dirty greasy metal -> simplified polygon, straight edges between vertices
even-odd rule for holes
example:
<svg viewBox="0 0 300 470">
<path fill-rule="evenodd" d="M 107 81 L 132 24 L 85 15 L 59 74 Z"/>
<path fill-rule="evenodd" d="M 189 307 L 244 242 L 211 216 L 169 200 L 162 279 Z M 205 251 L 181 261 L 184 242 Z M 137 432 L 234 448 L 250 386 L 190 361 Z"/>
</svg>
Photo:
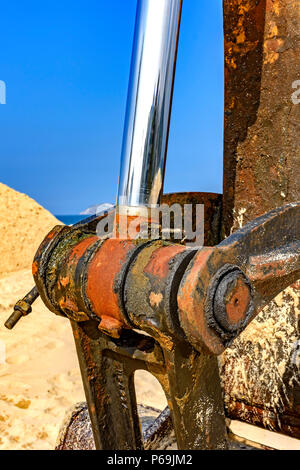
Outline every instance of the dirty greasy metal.
<svg viewBox="0 0 300 470">
<path fill-rule="evenodd" d="M 75 340 L 79 351 L 87 396 L 92 397 L 96 395 L 98 385 L 94 374 L 85 376 L 83 371 L 93 369 L 94 359 L 100 357 L 104 340 L 95 346 L 92 354 L 88 353 L 91 344 L 91 338 L 85 343 L 86 333 L 82 326 L 92 325 L 88 331 L 93 331 L 92 337 L 108 338 L 102 331 L 122 342 L 120 357 L 124 359 L 124 336 L 129 335 L 130 320 L 124 309 L 124 301 L 118 293 L 122 292 L 128 266 L 139 253 L 140 247 L 147 247 L 148 242 L 122 240 L 114 249 L 110 246 L 115 240 L 99 240 L 96 236 L 97 224 L 103 216 L 90 218 L 71 227 L 57 226 L 45 237 L 38 250 L 33 263 L 33 274 L 41 296 L 44 302 L 51 311 L 59 315 L 67 316 L 73 324 Z M 226 445 L 223 409 L 217 367 L 210 368 L 210 381 L 215 382 L 214 397 L 207 397 L 206 402 L 215 403 L 212 409 L 220 410 L 220 418 L 210 424 L 204 419 L 199 432 L 197 426 L 194 431 L 185 433 L 181 440 L 186 440 L 186 446 L 202 446 L 206 448 L 222 448 Z M 205 213 L 212 219 L 205 224 L 205 240 L 216 243 L 221 211 L 221 196 L 212 194 L 183 193 L 178 195 L 165 195 L 164 203 L 171 199 L 172 204 L 204 204 Z M 123 443 L 118 434 L 114 434 L 115 448 L 127 448 L 131 444 L 135 449 L 143 445 L 136 429 L 136 416 L 131 374 L 121 395 L 121 402 L 126 395 L 132 405 L 127 420 L 128 427 L 134 422 L 131 441 L 127 442 L 128 432 Z M 163 256 L 164 264 L 160 274 L 165 273 L 173 288 L 177 289 L 180 278 L 171 279 L 168 263 L 173 254 L 178 256 L 170 270 L 176 272 L 186 266 L 193 253 L 180 245 L 173 246 L 166 243 L 164 249 L 170 256 Z M 100 272 L 100 276 L 104 301 L 94 303 L 96 287 L 94 282 L 99 274 L 96 267 L 103 262 L 107 266 L 107 273 Z M 166 371 L 165 360 L 163 369 L 158 371 L 158 377 L 168 397 L 169 377 Z M 100 328 L 105 316 L 112 322 L 121 318 L 123 333 L 115 328 Z M 172 378 L 179 367 L 177 358 L 170 353 L 167 360 Z M 157 365 L 151 366 L 151 354 L 138 363 L 144 368 L 150 364 L 151 373 L 156 374 Z M 96 406 L 90 405 L 90 413 L 94 418 L 93 432 L 97 434 L 98 417 Z M 131 351 L 138 350 L 142 337 L 134 335 L 134 340 L 130 337 Z M 102 308 L 106 303 L 105 290 L 111 293 L 109 306 L 110 316 L 106 316 L 107 309 Z M 191 365 L 188 360 L 184 371 L 188 381 L 192 380 Z M 98 432 L 98 444 L 101 448 L 113 445 L 112 434 L 109 441 L 100 442 Z M 171 305 L 173 309 L 176 295 L 169 293 L 165 282 L 166 297 L 172 299 Z M 170 416 L 158 429 L 167 431 L 170 427 Z M 205 398 L 205 386 L 193 392 L 196 397 L 199 393 Z M 118 385 L 122 378 L 123 368 L 117 367 Z M 157 422 L 152 429 L 148 431 L 148 436 L 154 439 Z M 214 438 L 210 441 L 204 433 L 205 424 L 207 429 L 206 434 L 211 433 Z M 119 263 L 111 263 L 112 250 Z M 186 344 L 181 350 L 190 352 L 191 346 Z M 157 297 L 150 292 L 151 302 L 157 302 Z M 93 269 L 93 260 L 97 258 L 99 263 L 94 263 Z M 136 368 L 137 366 L 134 352 L 133 357 Z M 198 402 L 198 408 L 205 405 Z M 182 343 L 182 331 L 179 339 Z M 112 348 L 106 346 L 104 350 Z"/>
<path fill-rule="evenodd" d="M 259 311 L 282 290 L 300 277 L 300 204 L 291 204 L 256 219 L 218 245 L 195 250 L 190 247 L 161 240 L 148 240 L 98 239 L 93 221 L 77 227 L 55 227 L 42 243 L 34 259 L 33 272 L 38 290 L 54 312 L 71 320 L 96 445 L 97 449 L 144 449 L 138 416 L 134 386 L 134 372 L 139 369 L 147 370 L 157 378 L 166 394 L 177 443 L 179 449 L 222 449 L 227 447 L 225 418 L 217 357 L 245 328 Z"/>
<path fill-rule="evenodd" d="M 185 204 L 191 204 L 195 208 L 197 204 L 204 204 L 204 246 L 214 246 L 221 242 L 220 233 L 222 218 L 222 195 L 214 193 L 182 192 L 184 193 L 176 193 L 164 194 L 162 197 L 162 204 L 166 204 L 170 207 L 175 204 L 179 204 L 183 209 Z M 194 232 L 197 230 L 197 221 L 193 212 L 192 228 Z"/>
<path fill-rule="evenodd" d="M 81 402 L 73 406 L 67 413 L 59 432 L 55 450 L 96 450 L 87 404 L 86 402 Z M 161 411 L 148 406 L 138 404 L 137 407 L 142 429 L 144 445 L 144 450 L 177 450 L 177 445 L 169 409 L 168 407 Z M 229 450 L 273 450 L 265 446 L 250 442 L 234 435 L 229 430 L 228 435 L 228 446 Z"/>
<path fill-rule="evenodd" d="M 299 130 L 300 106 L 293 104 L 292 95 L 295 91 L 292 85 L 300 76 L 299 52 L 300 48 L 300 13 L 298 0 L 224 0 L 225 90 L 224 164 L 223 217 L 223 233 L 228 236 L 235 229 L 261 215 L 288 202 L 299 201 L 299 188 L 300 170 L 299 147 L 300 132 Z"/>
<path fill-rule="evenodd" d="M 300 104 L 296 99 L 295 81 L 300 79 L 299 53 L 300 49 L 300 19 L 299 0 L 268 0 L 252 1 L 224 0 L 225 78 L 224 174 L 222 237 L 229 235 L 256 217 L 284 204 L 300 200 L 300 127 Z M 221 357 L 221 374 L 224 385 L 226 412 L 231 417 L 300 438 L 299 332 L 299 284 L 292 284 L 263 310 L 246 330 Z"/>
<path fill-rule="evenodd" d="M 62 229 L 55 229 L 58 240 L 51 234 L 42 245 L 34 260 L 34 275 L 43 295 L 52 301 L 52 311 L 69 317 L 72 322 L 95 438 L 97 448 L 113 448 L 118 449 L 141 448 L 143 444 L 138 429 L 133 379 L 133 372 L 140 367 L 146 369 L 156 376 L 165 391 L 176 422 L 175 429 L 180 448 L 222 448 L 226 447 L 224 413 L 216 358 L 197 352 L 185 341 L 176 316 L 176 294 L 181 277 L 195 251 L 182 246 L 160 241 L 149 241 L 136 242 L 125 240 L 95 240 L 95 234 L 86 226 L 84 230 L 77 227 L 64 229 L 65 237 L 61 237 Z M 123 329 L 118 336 L 106 330 L 110 337 L 115 336 L 115 343 L 100 331 L 103 314 L 115 320 L 115 306 L 118 306 Z M 91 301 L 93 290 L 88 290 L 90 276 L 98 281 L 98 298 L 102 297 L 102 290 L 108 291 L 114 300 L 114 292 L 117 297 L 104 311 Z M 139 310 L 133 316 L 129 304 L 136 293 L 141 298 L 147 296 L 149 304 L 148 314 L 153 309 L 154 313 L 149 315 L 149 325 L 144 325 Z M 150 338 L 128 331 L 130 325 L 148 332 L 159 339 L 155 342 L 152 337 L 148 353 L 140 350 L 139 344 L 149 343 Z M 104 275 L 95 268 L 99 264 L 114 275 L 109 274 L 110 283 L 100 281 Z M 102 256 L 100 252 L 114 243 L 114 257 L 119 263 L 111 263 L 111 250 Z M 198 409 L 198 422 L 192 427 L 186 425 Z M 141 267 L 145 283 L 138 284 L 138 280 L 135 276 Z M 181 388 L 177 384 L 178 373 L 182 377 Z M 205 407 L 210 412 L 203 416 L 201 410 Z M 195 369 L 199 369 L 199 378 L 195 380 Z M 132 353 L 126 352 L 129 340 Z M 126 257 L 127 253 L 130 266 L 126 268 Z M 172 380 L 172 394 L 168 391 Z M 124 300 L 121 294 L 124 284 Z M 176 341 L 175 352 L 171 349 Z M 121 406 L 118 413 L 116 402 Z M 126 249 L 124 257 L 124 245 L 132 250 Z M 178 405 L 177 400 L 182 400 L 182 405 Z M 86 321 L 85 315 L 92 319 Z M 216 413 L 215 420 L 210 418 Z M 99 262 L 92 264 L 96 258 Z"/>
<path fill-rule="evenodd" d="M 144 448 L 137 411 L 133 379 L 134 370 L 145 369 L 156 377 L 164 390 L 171 409 L 176 407 L 175 416 L 181 417 L 183 429 L 177 429 L 177 420 L 174 425 L 179 448 L 185 449 L 200 448 L 226 448 L 225 427 L 221 428 L 225 420 L 216 360 L 213 356 L 202 355 L 194 351 L 195 358 L 191 357 L 191 349 L 185 342 L 177 355 L 170 353 L 166 359 L 163 350 L 153 338 L 130 331 L 124 331 L 120 339 L 110 339 L 98 330 L 96 322 L 90 321 L 82 323 L 72 322 L 89 409 L 96 447 L 100 449 L 140 449 Z M 195 421 L 195 411 L 198 417 L 194 426 L 190 425 L 191 420 Z M 178 385 L 177 373 L 182 379 Z M 154 439 L 152 432 L 148 439 Z M 173 392 L 169 392 L 174 384 Z M 193 400 L 198 397 L 198 402 Z"/>
<path fill-rule="evenodd" d="M 68 412 L 61 427 L 56 445 L 55 450 L 95 450 L 95 446 L 89 413 L 86 402 L 81 402 L 72 407 Z M 146 450 L 154 450 L 159 448 L 161 450 L 172 449 L 175 443 L 175 438 L 170 419 L 165 419 L 170 415 L 168 407 L 163 412 L 149 406 L 141 405 L 137 405 L 139 418 L 140 418 L 143 436 L 144 446 Z"/>
<path fill-rule="evenodd" d="M 224 350 L 241 332 L 260 310 L 285 288 L 295 282 L 299 278 L 300 258 L 299 236 L 300 224 L 299 204 L 291 204 L 281 208 L 277 209 L 251 222 L 228 238 L 216 247 L 199 250 L 197 254 L 192 260 L 181 282 L 178 294 L 178 302 L 180 322 L 191 343 L 197 350 L 200 346 L 199 338 L 212 353 L 221 354 Z M 220 300 L 220 290 L 222 295 Z"/>
<path fill-rule="evenodd" d="M 177 315 L 177 294 L 179 283 L 191 258 L 196 254 L 193 250 L 185 249 L 183 246 L 157 241 L 152 243 L 139 253 L 129 270 L 125 285 L 125 307 L 132 322 L 140 329 L 148 333 L 161 345 L 164 356 L 164 365 L 169 386 L 166 395 L 171 410 L 177 444 L 180 449 L 195 449 L 204 448 L 209 449 L 226 447 L 225 426 L 222 395 L 219 385 L 217 360 L 214 356 L 204 353 L 201 346 L 197 352 L 186 340 L 184 332 L 180 326 Z"/>
<path fill-rule="evenodd" d="M 90 321 L 82 323 L 72 322 L 73 329 L 89 410 L 89 414 L 91 419 L 96 448 L 101 449 L 125 450 L 130 449 L 142 449 L 143 445 L 141 432 L 137 410 L 134 383 L 134 373 L 136 369 L 152 367 L 157 375 L 163 374 L 163 362 L 162 351 L 152 338 L 128 330 L 123 332 L 120 339 L 110 338 L 99 330 L 95 321 Z"/>
<path fill-rule="evenodd" d="M 31 313 L 32 309 L 32 305 L 34 302 L 39 296 L 38 290 L 35 286 L 23 299 L 18 301 L 15 305 L 14 307 L 14 311 L 12 314 L 5 323 L 5 327 L 8 329 L 12 329 L 23 316 L 26 316 Z"/>
<path fill-rule="evenodd" d="M 36 256 L 39 260 L 39 265 L 34 261 L 32 271 L 37 283 L 39 283 L 42 294 L 42 300 L 50 310 L 57 314 L 66 316 L 59 308 L 54 308 L 44 288 L 43 267 L 48 265 L 48 255 L 59 242 L 60 238 L 64 238 L 67 232 L 70 232 L 70 237 L 65 240 L 70 246 L 77 241 L 74 237 L 75 233 L 80 236 L 90 237 L 96 233 L 98 223 L 105 217 L 114 217 L 115 210 L 113 209 L 98 216 L 92 216 L 79 222 L 74 225 L 71 231 L 69 227 L 59 226 L 55 227 L 48 235 L 40 246 Z M 194 207 L 198 204 L 204 205 L 204 216 L 205 220 L 204 227 L 204 245 L 211 246 L 217 244 L 220 240 L 219 234 L 220 230 L 222 205 L 222 195 L 213 193 L 203 193 L 190 192 L 186 193 L 176 193 L 164 194 L 162 197 L 162 203 L 171 206 L 178 203 L 183 210 L 185 204 L 190 204 Z M 8 329 L 12 329 L 16 324 L 24 315 L 29 307 L 22 304 L 22 312 L 21 305 L 16 305 L 15 311 L 7 321 L 5 325 Z M 77 320 L 86 318 L 86 313 L 82 312 L 76 313 L 71 310 L 73 317 L 76 315 Z M 196 231 L 196 222 L 195 211 L 193 211 L 191 225 L 193 230 Z M 30 299 L 31 293 L 37 293 L 36 287 L 20 302 Z M 89 313 L 92 315 L 90 307 L 88 305 Z M 114 329 L 118 335 L 118 327 Z M 62 305 L 63 308 L 67 308 L 67 305 Z M 173 214 L 171 212 L 171 224 Z M 30 304 L 35 300 L 30 300 Z M 78 231 L 74 232 L 75 227 Z M 183 245 L 186 242 L 182 241 Z"/>
</svg>

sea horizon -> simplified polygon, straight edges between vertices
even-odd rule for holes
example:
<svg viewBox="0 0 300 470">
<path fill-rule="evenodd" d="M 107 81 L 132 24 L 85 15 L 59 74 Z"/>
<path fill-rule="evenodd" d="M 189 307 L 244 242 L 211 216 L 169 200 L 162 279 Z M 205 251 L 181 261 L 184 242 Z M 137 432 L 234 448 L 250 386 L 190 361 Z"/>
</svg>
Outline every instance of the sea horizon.
<svg viewBox="0 0 300 470">
<path fill-rule="evenodd" d="M 54 214 L 54 215 L 58 220 L 66 225 L 72 225 L 76 223 L 89 217 L 90 217 L 90 215 L 76 214 Z"/>
</svg>

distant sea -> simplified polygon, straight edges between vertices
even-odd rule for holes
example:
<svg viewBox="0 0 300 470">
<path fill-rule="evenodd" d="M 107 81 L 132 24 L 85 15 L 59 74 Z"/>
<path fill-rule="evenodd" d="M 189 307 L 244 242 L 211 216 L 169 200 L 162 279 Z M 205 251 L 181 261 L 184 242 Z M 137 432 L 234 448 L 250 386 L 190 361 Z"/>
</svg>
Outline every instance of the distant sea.
<svg viewBox="0 0 300 470">
<path fill-rule="evenodd" d="M 55 215 L 56 218 L 64 224 L 67 225 L 72 225 L 84 219 L 91 216 L 89 215 Z"/>
</svg>

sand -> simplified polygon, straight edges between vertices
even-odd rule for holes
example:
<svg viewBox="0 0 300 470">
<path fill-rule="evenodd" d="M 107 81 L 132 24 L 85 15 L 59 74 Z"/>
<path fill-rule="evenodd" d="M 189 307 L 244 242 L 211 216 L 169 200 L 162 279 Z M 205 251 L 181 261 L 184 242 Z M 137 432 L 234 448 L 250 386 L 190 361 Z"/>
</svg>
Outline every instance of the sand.
<svg viewBox="0 0 300 470">
<path fill-rule="evenodd" d="M 54 449 L 59 429 L 69 408 L 78 402 L 85 400 L 74 343 L 69 321 L 48 311 L 39 298 L 34 304 L 32 313 L 21 320 L 12 331 L 5 329 L 3 323 L 10 314 L 16 301 L 27 293 L 34 286 L 30 267 L 34 253 L 43 237 L 57 222 L 55 218 L 30 198 L 0 184 L 0 304 L 0 449 Z M 164 408 L 166 401 L 160 386 L 150 374 L 139 372 L 135 379 L 138 401 L 160 409 Z"/>
<path fill-rule="evenodd" d="M 53 215 L 38 204 L 32 199 L 26 195 L 18 192 L 1 183 L 0 184 L 0 277 L 4 276 L 8 273 L 21 269 L 30 269 L 33 257 L 41 241 L 54 225 L 60 223 Z"/>
</svg>

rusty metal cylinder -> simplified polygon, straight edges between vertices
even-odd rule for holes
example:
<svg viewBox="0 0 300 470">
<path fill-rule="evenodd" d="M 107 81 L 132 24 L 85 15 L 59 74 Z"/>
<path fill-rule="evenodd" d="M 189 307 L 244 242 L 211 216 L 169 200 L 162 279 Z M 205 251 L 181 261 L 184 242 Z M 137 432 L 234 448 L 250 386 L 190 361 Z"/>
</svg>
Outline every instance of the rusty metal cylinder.
<svg viewBox="0 0 300 470">
<path fill-rule="evenodd" d="M 214 252 L 213 248 L 198 251 L 182 245 L 160 240 L 138 240 L 111 238 L 103 240 L 92 232 L 81 227 L 55 227 L 43 241 L 35 257 L 33 265 L 33 273 L 37 288 L 46 306 L 55 313 L 67 317 L 71 320 L 80 322 L 92 319 L 98 321 L 100 330 L 111 337 L 119 338 L 123 329 L 139 329 L 146 332 L 164 344 L 167 349 L 172 347 L 174 340 L 187 339 L 197 350 L 202 350 L 204 345 L 212 353 L 219 354 L 224 350 L 226 341 L 237 335 L 241 327 L 249 321 L 248 304 L 243 309 L 243 287 L 239 270 L 235 269 L 227 283 L 229 287 L 221 290 L 221 295 L 212 297 L 218 308 L 210 308 L 209 311 L 218 310 L 222 318 L 217 318 L 213 325 L 206 314 L 206 289 L 200 278 L 206 268 L 206 261 Z M 230 323 L 228 332 L 218 326 L 220 322 Z M 218 280 L 215 290 L 218 294 L 221 285 Z M 238 276 L 236 282 L 230 278 L 237 272 Z M 207 273 L 204 278 L 209 280 L 211 274 Z"/>
<path fill-rule="evenodd" d="M 36 284 L 43 301 L 50 310 L 57 314 L 65 316 L 74 321 L 85 321 L 89 319 L 94 319 L 100 322 L 99 328 L 113 337 L 118 337 L 122 329 L 130 326 L 122 305 L 122 284 L 129 263 L 133 254 L 140 249 L 140 244 L 131 240 L 121 240 L 113 239 L 101 240 L 94 234 L 75 227 L 67 227 L 59 230 L 53 229 L 41 245 L 35 257 L 33 265 L 33 273 Z"/>
<path fill-rule="evenodd" d="M 128 271 L 124 288 L 124 297 L 127 314 L 133 324 L 137 327 L 154 337 L 167 348 L 172 348 L 174 338 L 183 338 L 185 335 L 180 325 L 177 310 L 177 294 L 180 282 L 191 259 L 196 254 L 195 250 L 190 249 L 178 244 L 174 244 L 160 240 L 155 240 L 144 247 L 131 264 Z"/>
<path fill-rule="evenodd" d="M 101 240 L 95 234 L 77 227 L 55 227 L 42 243 L 35 257 L 33 265 L 33 274 L 39 292 L 46 306 L 55 313 L 79 322 L 93 319 L 98 321 L 100 330 L 112 337 L 119 338 L 123 329 L 132 328 L 142 329 L 159 338 L 169 338 L 180 335 L 184 336 L 179 323 L 177 312 L 177 291 L 186 268 L 196 251 L 181 245 L 159 240 L 151 241 L 147 240 L 111 239 Z"/>
</svg>

